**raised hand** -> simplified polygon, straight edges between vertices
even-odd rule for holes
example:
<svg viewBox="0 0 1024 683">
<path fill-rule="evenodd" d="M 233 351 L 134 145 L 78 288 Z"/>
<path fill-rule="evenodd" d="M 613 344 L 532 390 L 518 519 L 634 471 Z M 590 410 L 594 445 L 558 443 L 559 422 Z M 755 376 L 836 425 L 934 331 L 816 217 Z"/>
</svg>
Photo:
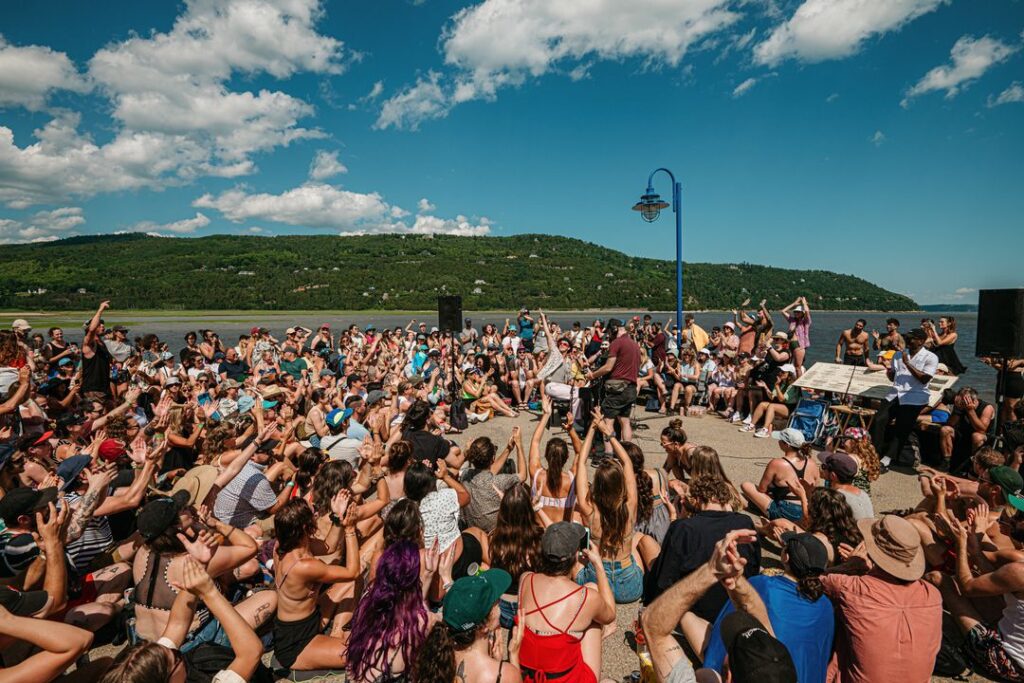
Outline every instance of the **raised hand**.
<svg viewBox="0 0 1024 683">
<path fill-rule="evenodd" d="M 989 505 L 985 502 L 980 502 L 974 507 L 967 510 L 967 522 L 973 529 L 976 534 L 984 534 L 990 524 L 989 515 Z"/>
<path fill-rule="evenodd" d="M 48 504 L 48 513 L 45 520 L 42 512 L 36 512 L 35 515 L 37 532 L 44 543 L 57 543 L 62 542 L 62 534 L 69 507 L 64 503 L 58 512 L 53 502 Z"/>
<path fill-rule="evenodd" d="M 437 573 L 440 558 L 439 547 L 439 540 L 435 537 L 433 544 L 428 548 L 426 548 L 424 559 L 424 568 L 427 573 L 432 575 Z"/>
<path fill-rule="evenodd" d="M 208 531 L 201 531 L 195 541 L 191 541 L 181 533 L 177 534 L 178 540 L 182 543 L 189 555 L 202 565 L 206 566 L 212 558 L 216 541 L 215 537 Z"/>
<path fill-rule="evenodd" d="M 217 590 L 215 585 L 212 579 L 205 569 L 204 565 L 197 561 L 193 557 L 188 557 L 185 562 L 182 571 L 182 581 L 179 583 L 171 583 L 178 591 L 184 590 L 198 597 Z"/>
<path fill-rule="evenodd" d="M 605 420 L 600 408 L 594 408 L 592 411 L 592 427 L 602 434 L 605 437 L 610 437 L 613 433 L 613 426 Z"/>
<path fill-rule="evenodd" d="M 547 392 L 542 392 L 541 400 L 542 404 L 542 411 L 545 416 L 550 416 L 553 411 L 553 406 L 552 399 L 545 393 Z"/>
<path fill-rule="evenodd" d="M 95 491 L 101 491 L 109 487 L 115 478 L 117 473 L 117 469 L 115 463 L 108 463 L 103 465 L 89 469 L 85 469 L 83 473 L 88 483 L 88 489 Z"/>
<path fill-rule="evenodd" d="M 330 505 L 332 513 L 340 519 L 345 517 L 346 513 L 351 501 L 351 492 L 347 489 L 340 489 L 331 501 Z"/>
<path fill-rule="evenodd" d="M 508 447 L 511 449 L 517 446 L 516 445 L 521 443 L 521 431 L 519 426 L 514 426 L 508 441 Z"/>
</svg>

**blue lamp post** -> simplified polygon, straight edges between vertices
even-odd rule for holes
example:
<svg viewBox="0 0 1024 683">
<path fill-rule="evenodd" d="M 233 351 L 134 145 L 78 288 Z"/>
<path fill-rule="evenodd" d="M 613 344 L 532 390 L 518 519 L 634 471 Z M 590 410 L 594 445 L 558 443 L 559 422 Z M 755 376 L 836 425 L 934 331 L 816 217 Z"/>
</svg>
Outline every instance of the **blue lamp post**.
<svg viewBox="0 0 1024 683">
<path fill-rule="evenodd" d="M 682 297 L 683 287 L 682 270 L 683 266 L 682 255 L 681 183 L 677 182 L 671 171 L 666 168 L 658 168 L 650 174 L 646 191 L 632 209 L 639 212 L 645 222 L 653 222 L 657 220 L 662 210 L 670 206 L 653 189 L 653 178 L 660 170 L 668 175 L 672 183 L 672 200 L 671 207 L 676 217 L 676 280 L 677 290 L 676 295 L 677 353 L 682 350 L 683 310 Z"/>
</svg>

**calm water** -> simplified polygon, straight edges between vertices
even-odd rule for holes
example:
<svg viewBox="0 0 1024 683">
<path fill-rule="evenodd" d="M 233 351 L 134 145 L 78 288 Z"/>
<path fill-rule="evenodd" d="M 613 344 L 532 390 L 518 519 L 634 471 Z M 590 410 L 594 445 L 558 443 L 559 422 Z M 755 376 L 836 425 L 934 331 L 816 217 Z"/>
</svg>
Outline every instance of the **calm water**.
<svg viewBox="0 0 1024 683">
<path fill-rule="evenodd" d="M 247 334 L 251 327 L 258 324 L 268 327 L 277 339 L 283 339 L 285 329 L 295 324 L 314 329 L 326 321 L 336 330 L 352 324 L 363 326 L 372 323 L 379 327 L 405 325 L 410 322 L 410 317 L 391 314 L 348 314 L 300 315 L 277 312 L 257 312 L 229 315 L 194 316 L 186 318 L 164 317 L 147 317 L 112 311 L 106 318 L 108 325 L 120 320 L 132 321 L 131 338 L 153 332 L 177 351 L 183 344 L 183 337 L 187 331 L 208 328 L 215 330 L 225 342 L 235 342 L 240 334 Z M 817 312 L 812 314 L 811 343 L 806 362 L 833 361 L 836 341 L 843 330 L 851 327 L 856 319 L 863 318 L 868 321 L 868 330 L 876 329 L 884 333 L 886 320 L 892 313 Z M 959 337 L 956 347 L 961 360 L 969 369 L 956 386 L 975 386 L 988 401 L 994 398 L 996 372 L 974 358 L 977 313 L 956 313 Z M 625 320 L 635 314 L 630 311 L 604 315 L 592 312 L 561 312 L 551 314 L 551 320 L 565 327 L 578 320 L 585 326 L 596 318 L 618 317 Z M 488 322 L 501 326 L 507 317 L 514 320 L 517 313 L 467 313 L 477 328 Z M 696 322 L 707 330 L 728 320 L 731 314 L 720 312 L 695 313 Z M 925 313 L 905 312 L 894 316 L 901 320 L 901 329 L 905 331 L 918 325 Z M 65 321 L 65 335 L 72 340 L 81 342 L 81 321 L 76 318 Z M 653 319 L 663 322 L 675 314 L 666 312 L 652 312 Z M 416 318 L 425 321 L 431 326 L 437 323 L 436 313 Z M 936 321 L 942 312 L 930 312 L 926 315 Z M 784 324 L 780 314 L 773 317 L 777 326 Z M 0 319 L 0 324 L 9 325 L 9 320 Z"/>
</svg>

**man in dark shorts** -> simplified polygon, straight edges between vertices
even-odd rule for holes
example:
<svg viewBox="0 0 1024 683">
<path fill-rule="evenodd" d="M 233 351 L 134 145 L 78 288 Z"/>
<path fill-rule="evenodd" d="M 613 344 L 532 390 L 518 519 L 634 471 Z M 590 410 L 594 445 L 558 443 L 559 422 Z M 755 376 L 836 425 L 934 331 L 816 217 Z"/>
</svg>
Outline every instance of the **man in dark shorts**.
<svg viewBox="0 0 1024 683">
<path fill-rule="evenodd" d="M 853 366 L 866 366 L 866 352 L 868 348 L 869 335 L 865 330 L 867 322 L 863 319 L 858 319 L 853 327 L 842 332 L 836 346 L 835 362 Z M 845 344 L 845 352 L 842 350 Z"/>
<path fill-rule="evenodd" d="M 601 367 L 587 374 L 587 379 L 591 381 L 606 376 L 604 398 L 601 404 L 601 411 L 607 421 L 619 421 L 622 441 L 632 441 L 632 431 L 629 417 L 637 396 L 637 382 L 641 360 L 641 351 L 639 346 L 630 336 L 620 320 L 610 319 L 607 328 L 608 336 L 611 340 L 607 359 Z"/>
</svg>

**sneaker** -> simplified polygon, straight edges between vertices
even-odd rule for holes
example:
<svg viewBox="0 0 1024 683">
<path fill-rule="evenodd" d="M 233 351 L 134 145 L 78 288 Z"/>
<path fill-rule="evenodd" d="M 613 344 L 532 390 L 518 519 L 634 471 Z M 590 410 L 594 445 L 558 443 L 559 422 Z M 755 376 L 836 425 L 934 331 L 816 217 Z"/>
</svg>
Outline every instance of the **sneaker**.
<svg viewBox="0 0 1024 683">
<path fill-rule="evenodd" d="M 742 421 L 742 415 L 738 412 L 734 412 L 729 419 L 730 423 L 734 424 L 738 423 Z"/>
<path fill-rule="evenodd" d="M 768 438 L 771 434 L 771 430 L 764 428 L 758 429 L 754 435 L 757 438 Z"/>
<path fill-rule="evenodd" d="M 747 415 L 743 420 L 744 425 L 745 424 L 751 424 L 752 422 L 752 415 Z"/>
<path fill-rule="evenodd" d="M 746 433 L 754 432 L 756 427 L 752 424 L 746 424 L 738 430 L 739 432 Z"/>
</svg>

